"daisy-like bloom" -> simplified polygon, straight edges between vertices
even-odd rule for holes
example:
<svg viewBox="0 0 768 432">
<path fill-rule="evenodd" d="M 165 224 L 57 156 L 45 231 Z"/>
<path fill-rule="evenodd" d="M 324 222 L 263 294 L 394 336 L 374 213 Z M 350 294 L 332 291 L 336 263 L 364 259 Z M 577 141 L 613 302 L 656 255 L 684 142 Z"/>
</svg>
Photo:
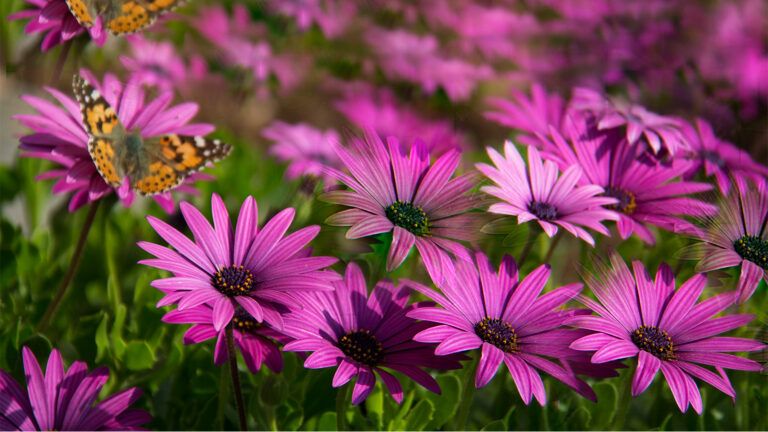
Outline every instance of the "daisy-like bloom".
<svg viewBox="0 0 768 432">
<path fill-rule="evenodd" d="M 267 2 L 267 6 L 281 14 L 294 18 L 297 26 L 300 30 L 308 30 L 313 23 L 317 24 L 324 35 L 329 38 L 336 38 L 344 32 L 357 13 L 357 6 L 352 2 L 341 0 L 271 0 Z"/>
<path fill-rule="evenodd" d="M 409 155 L 405 155 L 397 139 L 389 136 L 386 146 L 377 135 L 369 131 L 364 140 L 353 140 L 350 150 L 338 147 L 336 151 L 351 175 L 335 170 L 330 171 L 337 180 L 349 187 L 351 191 L 332 191 L 323 196 L 324 201 L 354 207 L 330 216 L 326 222 L 331 225 L 352 227 L 346 233 L 346 238 L 355 239 L 392 231 L 393 236 L 387 260 L 387 272 L 400 266 L 411 249 L 415 245 L 431 277 L 440 281 L 444 265 L 450 259 L 448 252 L 463 257 L 468 257 L 467 249 L 455 240 L 471 241 L 479 229 L 480 214 L 467 212 L 476 205 L 476 197 L 468 194 L 474 184 L 470 173 L 451 179 L 460 162 L 460 153 L 455 150 L 445 153 L 432 164 L 422 142 L 416 141 L 412 146 Z"/>
<path fill-rule="evenodd" d="M 269 152 L 282 161 L 290 162 L 285 174 L 290 180 L 303 176 L 322 178 L 327 186 L 335 184 L 335 179 L 325 171 L 325 167 L 340 168 L 341 162 L 334 149 L 340 142 L 340 137 L 334 129 L 323 131 L 302 123 L 293 125 L 280 121 L 275 121 L 262 131 L 262 136 L 274 142 Z"/>
<path fill-rule="evenodd" d="M 24 30 L 26 34 L 35 33 L 45 33 L 41 47 L 44 52 L 57 45 L 70 40 L 87 30 L 91 38 L 98 46 L 102 46 L 106 40 L 107 34 L 102 25 L 101 19 L 97 19 L 93 26 L 87 29 L 79 24 L 68 8 L 65 0 L 25 0 L 32 7 L 9 16 L 8 20 L 29 20 Z"/>
<path fill-rule="evenodd" d="M 418 308 L 408 313 L 409 317 L 439 324 L 415 334 L 414 341 L 440 343 L 434 351 L 438 356 L 479 349 L 481 353 L 475 376 L 475 386 L 479 388 L 488 384 L 495 375 L 502 362 L 506 365 L 523 401 L 528 405 L 534 396 L 542 406 L 546 401 L 545 389 L 538 370 L 559 380 L 587 398 L 595 400 L 595 394 L 587 384 L 552 359 L 573 358 L 577 355 L 568 345 L 579 336 L 570 329 L 563 328 L 563 322 L 575 313 L 560 308 L 581 291 L 582 285 L 577 283 L 560 287 L 542 296 L 542 292 L 549 278 L 550 270 L 548 265 L 539 266 L 519 282 L 517 263 L 510 257 L 505 255 L 497 273 L 483 253 L 477 252 L 476 262 L 457 260 L 451 271 L 451 275 L 439 284 L 440 292 L 411 281 L 409 286 L 436 302 L 440 306 Z"/>
<path fill-rule="evenodd" d="M 706 219 L 706 226 L 697 232 L 702 243 L 692 246 L 693 258 L 699 260 L 696 271 L 707 272 L 723 268 L 741 266 L 740 275 L 737 287 L 740 303 L 750 298 L 763 278 L 768 283 L 768 196 L 765 183 L 759 183 L 757 187 L 748 189 L 734 188 L 728 196 L 721 199 L 719 205 L 719 212 L 716 216 Z"/>
<path fill-rule="evenodd" d="M 137 34 L 126 37 L 131 47 L 131 56 L 120 56 L 120 61 L 131 74 L 133 78 L 145 85 L 158 87 L 164 91 L 187 88 L 191 81 L 198 81 L 203 79 L 207 73 L 207 67 L 204 60 L 200 56 L 193 57 L 188 65 L 179 55 L 175 46 L 168 42 L 158 42 L 147 39 L 141 35 Z"/>
<path fill-rule="evenodd" d="M 115 191 L 124 206 L 131 206 L 135 195 L 127 181 L 117 188 L 110 187 L 99 174 L 87 149 L 88 135 L 82 122 L 82 114 L 78 103 L 71 97 L 55 89 L 46 87 L 47 92 L 56 99 L 58 105 L 36 96 L 24 95 L 22 99 L 36 110 L 38 114 L 18 115 L 12 117 L 34 132 L 20 138 L 21 156 L 50 160 L 60 166 L 37 176 L 39 180 L 58 179 L 52 189 L 55 194 L 72 193 L 68 211 L 73 211 L 86 204 L 100 199 Z M 118 118 L 127 130 L 136 130 L 145 138 L 168 134 L 205 135 L 213 131 L 214 127 L 209 124 L 187 124 L 196 113 L 199 106 L 193 102 L 171 106 L 172 93 L 164 92 L 150 102 L 145 101 L 145 92 L 137 82 L 133 81 L 124 86 L 111 74 L 105 75 L 103 84 L 87 71 L 81 71 L 81 75 L 97 89 L 117 112 Z M 191 185 L 196 180 L 207 179 L 211 177 L 197 173 L 186 178 L 184 183 L 173 190 L 178 192 L 197 193 Z M 168 213 L 174 211 L 174 201 L 169 191 L 152 197 Z"/>
<path fill-rule="evenodd" d="M 616 133 L 606 133 L 597 129 L 588 117 L 579 117 L 566 120 L 565 130 L 571 141 L 570 145 L 554 128 L 550 130 L 551 141 L 547 146 L 546 158 L 554 160 L 562 169 L 580 165 L 583 175 L 579 183 L 597 185 L 603 188 L 606 196 L 615 198 L 619 202 L 607 207 L 619 213 L 617 225 L 619 236 L 625 240 L 634 233 L 647 244 L 654 244 L 655 238 L 647 223 L 672 232 L 695 233 L 695 226 L 682 217 L 687 216 L 699 217 L 716 213 L 716 207 L 688 196 L 713 189 L 710 184 L 697 182 L 679 181 L 680 177 L 689 170 L 692 162 L 675 158 L 669 163 L 652 165 L 644 162 L 637 155 L 641 152 L 635 147 L 629 146 L 624 138 Z"/>
<path fill-rule="evenodd" d="M 263 363 L 274 372 L 281 372 L 283 365 L 282 356 L 276 342 L 287 342 L 285 336 L 266 325 L 257 321 L 241 307 L 236 307 L 232 320 L 233 328 L 234 345 L 242 354 L 248 369 L 253 373 L 258 373 Z M 225 329 L 216 332 L 213 323 L 213 307 L 203 304 L 183 310 L 174 310 L 167 313 L 161 320 L 166 323 L 179 324 L 193 324 L 186 332 L 183 339 L 185 344 L 197 344 L 215 338 L 214 361 L 215 365 L 220 366 L 227 362 L 228 358 L 226 335 Z"/>
<path fill-rule="evenodd" d="M 592 185 L 576 186 L 582 177 L 582 169 L 577 165 L 569 166 L 560 177 L 556 164 L 551 161 L 542 161 L 539 151 L 533 147 L 528 147 L 528 162 L 527 166 L 512 141 L 505 141 L 504 157 L 494 149 L 487 148 L 488 154 L 495 166 L 479 163 L 476 168 L 494 182 L 494 186 L 484 186 L 481 190 L 503 201 L 490 205 L 489 212 L 516 216 L 519 224 L 535 220 L 550 238 L 558 232 L 558 226 L 594 246 L 594 239 L 582 226 L 595 230 L 605 235 L 609 235 L 608 229 L 602 224 L 602 220 L 618 220 L 618 214 L 601 206 L 616 204 L 617 200 L 610 197 L 601 196 L 604 191 L 600 186 Z"/>
<path fill-rule="evenodd" d="M 758 183 L 768 176 L 768 168 L 754 161 L 747 152 L 728 142 L 718 139 L 714 133 L 710 124 L 702 119 L 696 119 L 695 126 L 686 123 L 683 130 L 691 146 L 692 156 L 694 163 L 686 174 L 689 178 L 702 169 L 707 177 L 714 176 L 717 184 L 721 192 L 726 195 L 730 192 L 731 178 L 742 187 L 748 187 L 746 183 L 748 178 Z"/>
<path fill-rule="evenodd" d="M 597 126 L 598 130 L 625 129 L 626 139 L 631 146 L 642 139 L 655 157 L 667 154 L 673 157 L 679 150 L 688 150 L 690 146 L 681 129 L 683 122 L 677 119 L 656 114 L 645 109 L 644 107 L 623 102 L 610 100 L 600 93 L 586 88 L 575 88 L 571 102 L 571 107 L 578 111 L 587 111 L 597 117 Z"/>
<path fill-rule="evenodd" d="M 637 396 L 647 389 L 660 369 L 664 376 L 681 411 L 686 411 L 689 403 L 699 415 L 703 410 L 701 395 L 693 378 L 698 378 L 735 399 L 736 394 L 723 369 L 759 371 L 763 368 L 758 362 L 726 353 L 732 352 L 761 350 L 766 346 L 757 341 L 744 338 L 718 336 L 723 333 L 745 325 L 753 319 L 753 315 L 730 315 L 712 318 L 731 305 L 736 297 L 734 291 L 718 295 L 696 304 L 706 285 L 706 275 L 697 274 L 676 289 L 674 276 L 669 267 L 662 264 L 653 281 L 641 262 L 633 262 L 634 276 L 622 258 L 614 253 L 609 263 L 596 263 L 596 275 L 588 275 L 588 284 L 598 301 L 582 296 L 581 301 L 598 315 L 577 316 L 570 319 L 569 324 L 595 332 L 572 342 L 571 349 L 593 352 L 592 363 L 600 363 L 629 358 L 637 358 L 637 366 L 632 383 L 632 395 Z M 712 366 L 715 371 L 702 366 Z"/>
<path fill-rule="evenodd" d="M 102 366 L 89 373 L 86 362 L 78 361 L 72 363 L 68 369 L 64 366 L 61 354 L 54 348 L 49 355 L 44 374 L 33 352 L 26 345 L 22 351 L 27 386 L 23 389 L 8 372 L 0 370 L 0 430 L 35 430 L 44 431 L 93 430 L 142 430 L 141 426 L 153 419 L 146 411 L 129 408 L 142 394 L 141 390 L 135 387 L 126 389 L 94 404 L 109 376 L 109 370 Z"/>
<path fill-rule="evenodd" d="M 315 369 L 337 367 L 332 383 L 333 387 L 341 387 L 356 377 L 352 395 L 352 403 L 357 404 L 365 400 L 374 388 L 378 374 L 387 390 L 398 404 L 403 401 L 403 392 L 400 381 L 384 368 L 402 373 L 430 391 L 440 393 L 439 384 L 422 368 L 456 369 L 460 367 L 458 356 L 441 357 L 435 356 L 433 345 L 412 341 L 413 336 L 429 326 L 425 323 L 419 323 L 407 317 L 407 313 L 418 308 L 418 304 L 407 305 L 411 291 L 403 286 L 396 286 L 389 282 L 378 282 L 369 296 L 363 275 L 356 263 L 349 263 L 343 279 L 335 284 L 335 291 L 311 293 L 305 296 L 302 308 L 286 316 L 284 333 L 295 339 L 284 346 L 285 351 L 313 352 L 304 363 L 305 368 Z"/>
<path fill-rule="evenodd" d="M 551 126 L 559 130 L 565 114 L 565 105 L 563 99 L 558 94 L 549 94 L 541 84 L 536 83 L 532 85 L 530 98 L 525 94 L 519 91 L 515 91 L 511 100 L 500 98 L 491 98 L 488 103 L 497 110 L 485 113 L 486 118 L 523 133 L 518 139 L 522 143 L 539 147 L 541 145 L 535 134 L 547 134 Z"/>
<path fill-rule="evenodd" d="M 236 226 L 232 228 L 228 211 L 220 197 L 214 193 L 212 200 L 213 227 L 196 207 L 186 202 L 180 203 L 182 214 L 194 237 L 194 242 L 165 222 L 150 216 L 147 220 L 155 230 L 173 249 L 147 242 L 138 242 L 140 247 L 155 257 L 138 263 L 172 272 L 174 276 L 153 281 L 151 285 L 166 294 L 158 303 L 158 307 L 178 303 L 178 311 L 184 311 L 204 303 L 212 308 L 213 331 L 220 332 L 236 318 L 236 309 L 241 308 L 259 323 L 264 321 L 279 331 L 283 324 L 281 314 L 296 301 L 292 294 L 307 290 L 333 289 L 329 282 L 338 278 L 337 274 L 324 269 L 336 262 L 336 258 L 320 256 L 316 257 L 309 256 L 308 243 L 316 237 L 319 231 L 319 226 L 305 227 L 289 235 L 284 236 L 294 217 L 295 211 L 291 208 L 283 209 L 259 230 L 257 202 L 251 197 L 246 198 L 241 207 Z"/>
</svg>

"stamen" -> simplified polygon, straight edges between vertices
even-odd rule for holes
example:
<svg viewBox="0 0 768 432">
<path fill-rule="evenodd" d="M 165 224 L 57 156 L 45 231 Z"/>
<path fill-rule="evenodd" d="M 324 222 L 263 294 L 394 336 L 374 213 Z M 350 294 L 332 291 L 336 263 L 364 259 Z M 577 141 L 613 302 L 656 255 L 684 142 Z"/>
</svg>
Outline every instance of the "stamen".
<svg viewBox="0 0 768 432">
<path fill-rule="evenodd" d="M 346 356 L 350 357 L 358 362 L 372 367 L 377 365 L 383 360 L 384 354 L 383 346 L 373 334 L 368 330 L 362 329 L 356 331 L 350 332 L 340 338 L 338 343 L 339 347 Z"/>
<path fill-rule="evenodd" d="M 400 201 L 397 201 L 385 209 L 385 213 L 388 219 L 395 225 L 407 230 L 412 233 L 419 236 L 424 236 L 429 235 L 430 227 L 428 217 L 422 208 L 414 206 L 412 203 Z"/>
<path fill-rule="evenodd" d="M 492 319 L 487 317 L 475 324 L 474 329 L 475 333 L 484 341 L 493 345 L 505 352 L 510 353 L 520 352 L 517 341 L 517 334 L 510 324 L 499 319 Z"/>
<path fill-rule="evenodd" d="M 743 258 L 756 264 L 764 269 L 768 270 L 768 240 L 766 240 L 756 236 L 747 235 L 742 237 L 734 242 L 733 245 L 736 252 Z"/>
<path fill-rule="evenodd" d="M 627 215 L 630 215 L 634 213 L 637 207 L 636 196 L 635 194 L 627 190 L 611 186 L 605 188 L 604 195 L 615 198 L 619 201 L 617 204 L 606 206 L 606 208 L 618 211 Z"/>
<path fill-rule="evenodd" d="M 253 288 L 253 274 L 241 265 L 239 266 L 233 266 L 225 267 L 216 272 L 212 277 L 212 285 L 221 293 L 231 297 L 248 294 Z"/>
<path fill-rule="evenodd" d="M 636 329 L 631 336 L 632 341 L 638 348 L 651 354 L 663 360 L 672 360 L 676 359 L 673 341 L 666 331 L 660 329 L 654 326 L 647 326 L 643 325 Z"/>
<path fill-rule="evenodd" d="M 558 214 L 557 209 L 554 205 L 546 203 L 533 201 L 535 202 L 529 203 L 528 210 L 533 214 L 540 220 L 547 221 L 551 221 L 557 219 Z"/>
</svg>

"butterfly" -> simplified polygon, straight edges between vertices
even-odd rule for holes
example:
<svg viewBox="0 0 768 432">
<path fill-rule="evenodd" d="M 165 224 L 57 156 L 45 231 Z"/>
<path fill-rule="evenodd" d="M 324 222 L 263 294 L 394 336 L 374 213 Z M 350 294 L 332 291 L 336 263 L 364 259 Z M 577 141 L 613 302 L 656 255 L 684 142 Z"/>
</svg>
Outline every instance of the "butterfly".
<svg viewBox="0 0 768 432">
<path fill-rule="evenodd" d="M 181 184 L 188 175 L 201 169 L 208 163 L 224 159 L 230 152 L 232 147 L 216 139 L 212 140 L 199 136 L 191 136 L 171 134 L 145 139 L 136 131 L 129 131 L 121 124 L 116 112 L 99 92 L 87 80 L 76 74 L 73 79 L 73 90 L 81 110 L 83 125 L 89 136 L 88 151 L 98 171 L 106 183 L 113 187 L 119 187 L 127 176 L 130 180 L 132 188 L 142 195 L 151 195 L 163 193 Z"/>
<path fill-rule="evenodd" d="M 80 25 L 87 27 L 93 26 L 97 17 L 101 17 L 106 29 L 116 35 L 136 32 L 151 25 L 160 15 L 172 9 L 183 0 L 66 0 L 67 6 Z"/>
</svg>

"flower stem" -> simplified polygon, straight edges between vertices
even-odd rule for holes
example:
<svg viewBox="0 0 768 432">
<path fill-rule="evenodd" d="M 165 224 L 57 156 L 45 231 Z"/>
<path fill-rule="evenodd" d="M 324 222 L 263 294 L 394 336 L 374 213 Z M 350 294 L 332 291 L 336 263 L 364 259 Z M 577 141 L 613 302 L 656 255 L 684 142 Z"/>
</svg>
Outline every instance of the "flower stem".
<svg viewBox="0 0 768 432">
<path fill-rule="evenodd" d="M 38 333 L 44 333 L 50 324 L 51 320 L 58 310 L 66 294 L 71 282 L 75 275 L 80 263 L 88 235 L 93 224 L 99 206 L 100 200 L 91 202 L 82 230 L 79 237 L 67 272 L 64 278 L 58 287 L 54 297 L 44 314 L 37 328 Z"/>
<path fill-rule="evenodd" d="M 456 425 L 455 430 L 467 430 L 466 426 L 468 419 L 475 392 L 474 378 L 476 370 L 478 366 L 480 353 L 478 352 L 473 354 L 473 359 L 469 367 L 465 369 L 463 383 L 461 405 L 456 417 Z"/>
<path fill-rule="evenodd" d="M 637 365 L 632 365 L 624 371 L 625 375 L 621 377 L 622 382 L 618 390 L 619 391 L 617 404 L 612 424 L 609 428 L 609 430 L 624 430 L 624 425 L 632 398 L 631 393 L 633 376 Z"/>
<path fill-rule="evenodd" d="M 247 426 L 245 410 L 242 393 L 239 377 L 239 373 L 237 365 L 237 354 L 235 350 L 233 331 L 231 324 L 228 324 L 226 328 L 227 351 L 232 382 L 237 406 L 240 425 L 240 430 L 247 430 Z"/>
<path fill-rule="evenodd" d="M 543 262 L 545 264 L 549 263 L 554 251 L 556 248 L 562 236 L 561 233 L 559 233 L 555 235 L 550 244 L 549 248 Z"/>
<path fill-rule="evenodd" d="M 536 228 L 532 226 L 529 229 L 529 231 L 527 239 L 523 249 L 520 255 L 520 259 L 518 261 L 518 267 L 521 268 L 532 248 L 535 240 L 539 232 L 540 231 Z"/>
<path fill-rule="evenodd" d="M 73 43 L 72 40 L 66 42 L 62 45 L 58 56 L 56 62 L 51 80 L 51 85 L 55 87 L 59 80 L 65 64 L 71 47 Z"/>
<path fill-rule="evenodd" d="M 348 429 L 346 419 L 347 398 L 348 390 L 349 385 L 344 385 L 338 389 L 337 394 L 336 404 L 337 424 L 337 430 L 343 431 Z"/>
</svg>

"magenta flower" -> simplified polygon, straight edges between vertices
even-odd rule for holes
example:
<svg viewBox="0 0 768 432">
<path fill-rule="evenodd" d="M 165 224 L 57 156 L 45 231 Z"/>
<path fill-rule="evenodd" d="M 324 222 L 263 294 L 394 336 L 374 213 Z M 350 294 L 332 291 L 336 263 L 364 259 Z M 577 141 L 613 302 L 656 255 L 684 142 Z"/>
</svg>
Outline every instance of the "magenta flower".
<svg viewBox="0 0 768 432">
<path fill-rule="evenodd" d="M 131 206 L 135 195 L 127 181 L 117 188 L 110 187 L 99 174 L 87 148 L 89 138 L 83 124 L 80 107 L 74 99 L 52 88 L 45 88 L 60 103 L 60 107 L 44 99 L 29 95 L 22 96 L 23 100 L 37 110 L 38 114 L 22 114 L 12 117 L 35 132 L 21 137 L 21 156 L 47 159 L 61 166 L 39 175 L 38 180 L 59 179 L 53 187 L 53 193 L 72 193 L 68 211 L 73 211 L 85 204 L 98 200 L 115 191 L 124 206 Z M 164 92 L 151 102 L 145 103 L 145 92 L 137 82 L 133 81 L 124 86 L 111 74 L 105 75 L 103 83 L 99 83 L 88 71 L 81 71 L 81 75 L 97 88 L 116 111 L 119 119 L 127 130 L 138 130 L 143 138 L 168 134 L 205 135 L 213 131 L 214 127 L 209 124 L 186 124 L 197 113 L 198 107 L 196 103 L 185 103 L 170 107 L 172 96 L 171 92 Z M 174 201 L 170 192 L 151 196 L 167 213 L 174 210 Z M 191 185 L 194 181 L 211 178 L 201 174 L 193 174 L 186 178 L 184 183 L 173 190 L 180 192 L 197 193 Z"/>
<path fill-rule="evenodd" d="M 444 265 L 450 259 L 448 253 L 468 258 L 467 250 L 455 240 L 471 241 L 478 229 L 480 214 L 467 212 L 475 206 L 476 198 L 468 193 L 474 184 L 469 174 L 451 179 L 460 162 L 460 153 L 454 150 L 446 153 L 431 164 L 422 142 L 417 141 L 411 148 L 410 155 L 406 156 L 396 138 L 388 137 L 386 146 L 376 134 L 369 132 L 364 140 L 354 140 L 350 150 L 339 147 L 337 152 L 351 175 L 332 169 L 331 174 L 352 191 L 334 191 L 323 195 L 324 200 L 354 208 L 331 215 L 326 222 L 331 225 L 351 226 L 346 235 L 350 240 L 392 231 L 393 236 L 387 260 L 387 272 L 401 266 L 414 244 L 433 280 L 440 280 Z"/>
<path fill-rule="evenodd" d="M 257 202 L 249 196 L 241 207 L 236 226 L 232 228 L 228 212 L 221 198 L 215 193 L 212 198 L 213 227 L 195 207 L 184 201 L 181 205 L 182 214 L 194 236 L 194 242 L 165 222 L 150 216 L 147 220 L 155 230 L 173 249 L 147 242 L 138 242 L 140 247 L 155 257 L 138 263 L 172 272 L 174 276 L 153 281 L 152 286 L 164 292 L 166 296 L 158 302 L 157 307 L 178 303 L 178 310 L 183 311 L 203 303 L 213 308 L 212 324 L 216 332 L 222 331 L 234 318 L 238 306 L 259 323 L 265 321 L 275 329 L 281 329 L 283 322 L 281 315 L 296 301 L 291 294 L 306 290 L 333 289 L 329 282 L 337 278 L 336 274 L 324 269 L 336 262 L 336 257 L 310 257 L 307 245 L 319 232 L 319 226 L 309 226 L 284 237 L 296 211 L 291 208 L 280 211 L 259 230 Z"/>
<path fill-rule="evenodd" d="M 607 207 L 620 213 L 617 226 L 620 237 L 624 240 L 634 233 L 647 244 L 654 244 L 655 236 L 645 224 L 650 224 L 672 232 L 695 233 L 695 226 L 682 217 L 689 216 L 698 217 L 716 212 L 716 207 L 686 195 L 710 190 L 712 186 L 706 183 L 679 181 L 680 177 L 690 168 L 691 162 L 678 159 L 673 160 L 667 164 L 649 164 L 639 159 L 637 149 L 628 145 L 626 141 L 615 133 L 604 133 L 591 124 L 589 119 L 584 118 L 577 121 L 567 121 L 565 129 L 571 140 L 570 145 L 557 131 L 551 130 L 551 142 L 547 144 L 545 156 L 553 160 L 562 168 L 580 165 L 583 175 L 580 183 L 598 185 L 605 190 L 605 195 L 617 199 L 618 203 Z"/>
<path fill-rule="evenodd" d="M 648 388 L 658 371 L 662 372 L 681 411 L 686 411 L 689 403 L 699 415 L 703 409 L 701 396 L 693 377 L 698 378 L 735 399 L 736 394 L 723 369 L 759 371 L 763 368 L 758 362 L 726 353 L 741 351 L 758 351 L 766 346 L 752 339 L 717 336 L 725 332 L 743 326 L 753 319 L 753 315 L 733 315 L 711 318 L 733 304 L 735 297 L 733 292 L 718 295 L 696 304 L 705 287 L 707 277 L 698 273 L 675 290 L 675 278 L 668 266 L 662 264 L 653 281 L 641 262 L 633 262 L 634 277 L 621 257 L 614 254 L 608 263 L 598 263 L 598 276 L 589 276 L 588 284 L 598 301 L 585 297 L 580 300 L 598 315 L 573 317 L 568 323 L 596 333 L 578 339 L 571 344 L 572 349 L 593 352 L 592 363 L 599 363 L 637 357 L 637 366 L 632 383 L 632 395 L 637 396 Z M 716 369 L 716 373 L 700 365 L 710 366 Z"/>
<path fill-rule="evenodd" d="M 691 146 L 692 156 L 694 163 L 686 174 L 687 177 L 691 177 L 696 173 L 703 169 L 704 174 L 708 177 L 714 176 L 717 184 L 721 192 L 726 195 L 730 192 L 731 178 L 742 187 L 746 187 L 747 179 L 751 179 L 756 183 L 768 177 L 768 167 L 755 162 L 747 152 L 728 142 L 723 141 L 716 137 L 710 124 L 702 119 L 697 119 L 695 128 L 688 123 L 684 124 L 684 133 Z"/>
<path fill-rule="evenodd" d="M 625 129 L 626 139 L 631 146 L 642 139 L 653 155 L 660 156 L 666 153 L 673 157 L 679 150 L 687 150 L 690 146 L 682 132 L 682 121 L 674 118 L 659 115 L 646 110 L 643 106 L 629 104 L 619 101 L 610 100 L 601 94 L 592 90 L 584 88 L 575 88 L 571 103 L 572 108 L 578 111 L 586 111 L 596 116 L 598 130 Z"/>
<path fill-rule="evenodd" d="M 702 243 L 693 246 L 694 258 L 698 260 L 697 272 L 709 272 L 717 269 L 741 266 L 737 289 L 740 304 L 751 297 L 760 282 L 761 278 L 768 282 L 768 225 L 768 196 L 765 183 L 759 183 L 757 189 L 747 189 L 735 188 L 728 196 L 721 199 L 718 214 L 714 217 L 707 219 L 705 228 L 696 232 Z"/>
<path fill-rule="evenodd" d="M 332 383 L 333 387 L 343 386 L 356 376 L 356 380 L 352 393 L 352 404 L 358 404 L 365 400 L 375 386 L 376 374 L 380 377 L 392 397 L 399 403 L 403 401 L 403 391 L 399 380 L 383 368 L 390 369 L 401 373 L 432 392 L 440 394 L 440 387 L 433 377 L 421 368 L 456 369 L 460 367 L 458 356 L 438 357 L 433 354 L 434 346 L 413 341 L 412 337 L 428 326 L 424 323 L 419 323 L 407 317 L 407 313 L 418 308 L 417 304 L 407 305 L 410 293 L 405 287 L 382 281 L 377 284 L 369 295 L 363 275 L 356 263 L 349 263 L 343 279 L 335 284 L 335 291 L 311 293 L 305 296 L 302 308 L 286 316 L 284 332 L 295 340 L 285 344 L 285 351 L 313 352 L 306 360 L 304 366 L 311 369 L 337 367 Z"/>
<path fill-rule="evenodd" d="M 496 184 L 492 186 L 484 186 L 481 190 L 503 201 L 490 205 L 489 212 L 516 216 L 519 224 L 535 220 L 550 238 L 556 234 L 559 226 L 581 239 L 594 246 L 594 239 L 582 226 L 590 228 L 608 236 L 610 231 L 600 222 L 604 220 L 618 220 L 618 214 L 601 206 L 614 204 L 618 201 L 612 197 L 599 196 L 605 191 L 600 186 L 592 185 L 576 186 L 582 176 L 582 169 L 577 165 L 569 166 L 560 177 L 555 162 L 542 160 L 538 151 L 533 147 L 528 147 L 528 165 L 526 165 L 517 149 L 511 141 L 505 141 L 505 157 L 490 147 L 486 151 L 496 166 L 478 163 L 476 168 Z"/>
<path fill-rule="evenodd" d="M 283 365 L 282 356 L 276 342 L 284 342 L 288 341 L 282 334 L 257 321 L 241 307 L 236 307 L 234 315 L 232 319 L 234 343 L 236 348 L 241 352 L 248 368 L 253 373 L 258 373 L 263 363 L 274 372 L 281 372 Z M 181 324 L 193 324 L 186 332 L 183 339 L 185 344 L 197 344 L 217 337 L 214 352 L 214 364 L 220 366 L 227 362 L 228 358 L 226 335 L 225 328 L 218 331 L 214 328 L 214 309 L 205 304 L 182 310 L 174 310 L 167 313 L 161 320 L 166 323 Z"/>
<path fill-rule="evenodd" d="M 354 2 L 339 0 L 272 0 L 267 2 L 267 6 L 281 14 L 294 18 L 297 26 L 300 30 L 308 30 L 314 22 L 326 37 L 333 38 L 340 36 L 347 28 L 357 12 L 357 8 Z"/>
<path fill-rule="evenodd" d="M 484 253 L 476 252 L 476 262 L 458 260 L 451 269 L 451 275 L 439 284 L 440 292 L 414 282 L 409 283 L 410 287 L 438 303 L 439 307 L 422 307 L 408 313 L 409 317 L 439 324 L 415 335 L 413 340 L 439 344 L 434 352 L 438 355 L 445 355 L 466 351 L 480 349 L 481 353 L 475 376 L 475 387 L 484 387 L 495 375 L 502 362 L 507 366 L 522 400 L 528 405 L 534 396 L 542 406 L 546 400 L 545 388 L 537 369 L 552 376 L 572 388 L 584 397 L 595 400 L 596 396 L 590 387 L 573 374 L 549 359 L 573 358 L 578 355 L 567 346 L 579 335 L 570 330 L 562 327 L 563 322 L 575 312 L 559 309 L 582 290 L 581 283 L 567 285 L 540 296 L 550 274 L 549 265 L 539 266 L 522 280 L 518 282 L 518 267 L 511 257 L 505 256 L 499 269 L 496 273 Z"/>
<path fill-rule="evenodd" d="M 486 118 L 525 134 L 517 139 L 526 145 L 541 146 L 536 134 L 547 135 L 551 126 L 560 131 L 565 115 L 565 105 L 563 99 L 558 94 L 548 94 L 541 84 L 536 83 L 531 86 L 531 98 L 521 92 L 515 91 L 511 100 L 496 98 L 489 99 L 490 105 L 497 110 L 485 113 Z"/>
<path fill-rule="evenodd" d="M 335 178 L 326 172 L 325 168 L 341 168 L 341 161 L 337 155 L 334 147 L 340 144 L 340 137 L 334 129 L 323 131 L 302 123 L 293 125 L 280 121 L 275 121 L 262 131 L 262 136 L 274 142 L 269 152 L 282 161 L 290 162 L 285 174 L 290 180 L 303 176 L 309 176 L 322 178 L 327 187 L 335 184 Z"/>
<path fill-rule="evenodd" d="M 45 33 L 41 47 L 44 52 L 57 45 L 70 40 L 87 30 L 91 38 L 98 46 L 102 46 L 106 40 L 107 34 L 102 25 L 101 19 L 97 19 L 93 26 L 87 29 L 79 24 L 77 20 L 68 8 L 65 0 L 25 0 L 33 8 L 24 10 L 8 16 L 8 20 L 30 19 L 24 30 L 26 34 L 35 33 Z"/>
<path fill-rule="evenodd" d="M 158 42 L 147 39 L 138 34 L 126 37 L 131 49 L 131 56 L 121 56 L 120 60 L 123 65 L 132 74 L 131 78 L 148 86 L 157 86 L 163 91 L 171 91 L 175 89 L 186 89 L 192 81 L 201 81 L 207 73 L 207 67 L 202 57 L 196 56 L 187 64 L 178 53 L 176 47 L 170 42 Z"/>
<path fill-rule="evenodd" d="M 24 345 L 22 352 L 27 386 L 23 389 L 8 372 L 0 370 L 0 430 L 37 430 L 41 431 L 96 430 L 142 430 L 141 425 L 153 420 L 146 411 L 128 408 L 142 395 L 141 390 L 135 387 L 125 389 L 93 405 L 109 377 L 109 370 L 102 366 L 89 373 L 86 363 L 77 360 L 66 370 L 60 352 L 54 348 L 50 353 L 44 375 L 31 349 Z"/>
</svg>

